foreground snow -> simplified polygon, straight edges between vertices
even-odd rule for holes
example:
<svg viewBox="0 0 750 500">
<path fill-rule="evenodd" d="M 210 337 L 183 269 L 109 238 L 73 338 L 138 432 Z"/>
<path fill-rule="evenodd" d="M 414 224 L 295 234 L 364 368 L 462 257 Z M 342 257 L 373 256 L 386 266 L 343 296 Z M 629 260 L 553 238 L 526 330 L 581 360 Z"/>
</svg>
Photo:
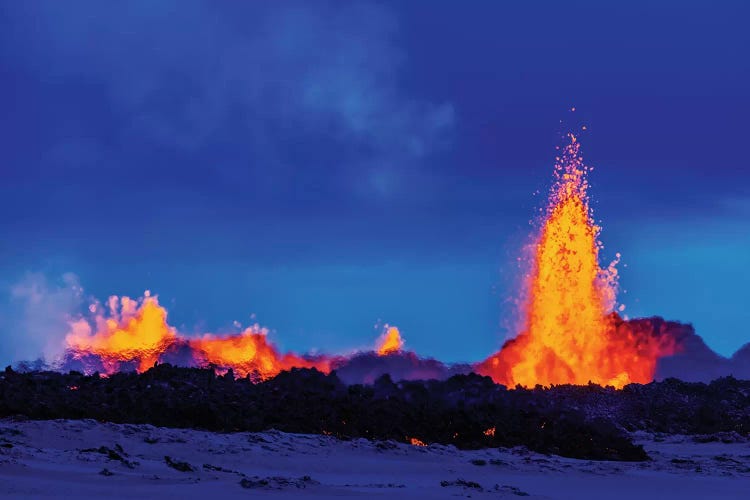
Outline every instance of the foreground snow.
<svg viewBox="0 0 750 500">
<path fill-rule="evenodd" d="M 316 498 L 339 497 L 438 498 L 469 497 L 514 498 L 521 496 L 544 498 L 630 498 L 746 498 L 750 489 L 750 443 L 694 443 L 689 437 L 673 436 L 659 442 L 644 434 L 638 437 L 654 460 L 646 463 L 595 462 L 535 454 L 521 449 L 460 451 L 451 446 L 418 447 L 390 442 L 341 441 L 325 436 L 287 434 L 279 432 L 221 434 L 191 430 L 158 428 L 147 425 L 123 425 L 83 421 L 22 421 L 0 420 L 0 498 L 200 498 L 205 500 L 254 497 L 285 498 L 304 496 Z"/>
</svg>

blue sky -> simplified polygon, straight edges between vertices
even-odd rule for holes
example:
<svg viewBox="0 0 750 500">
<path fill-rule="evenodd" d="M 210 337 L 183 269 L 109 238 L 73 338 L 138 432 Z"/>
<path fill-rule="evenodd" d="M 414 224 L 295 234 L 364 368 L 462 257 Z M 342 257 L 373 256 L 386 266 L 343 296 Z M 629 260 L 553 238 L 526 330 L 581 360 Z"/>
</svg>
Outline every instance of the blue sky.
<svg viewBox="0 0 750 500">
<path fill-rule="evenodd" d="M 508 304 L 517 295 L 517 257 L 530 232 L 529 221 L 544 201 L 555 152 L 566 124 L 588 126 L 582 141 L 587 162 L 596 167 L 592 179 L 596 215 L 602 222 L 606 258 L 622 252 L 622 299 L 631 315 L 658 315 L 693 323 L 710 346 L 726 356 L 750 339 L 750 310 L 746 305 L 750 275 L 750 173 L 746 149 L 750 108 L 750 36 L 744 22 L 750 11 L 744 2 L 630 2 L 616 6 L 600 2 L 471 2 L 290 2 L 262 5 L 254 2 L 136 1 L 118 4 L 84 0 L 71 3 L 48 1 L 6 3 L 0 9 L 0 301 L 0 361 L 32 356 L 50 332 L 65 330 L 58 317 L 92 297 L 155 291 L 170 311 L 170 321 L 188 332 L 229 330 L 233 320 L 267 325 L 283 349 L 336 351 L 371 345 L 378 320 L 401 326 L 410 349 L 448 361 L 481 359 L 498 347 L 514 323 Z M 77 283 L 84 292 L 67 293 Z"/>
</svg>

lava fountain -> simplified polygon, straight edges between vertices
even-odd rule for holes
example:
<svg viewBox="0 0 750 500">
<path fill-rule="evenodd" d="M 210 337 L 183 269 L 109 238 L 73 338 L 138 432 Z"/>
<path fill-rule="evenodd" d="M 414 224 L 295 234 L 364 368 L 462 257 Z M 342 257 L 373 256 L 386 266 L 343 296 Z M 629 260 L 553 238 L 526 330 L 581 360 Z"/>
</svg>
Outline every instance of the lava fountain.
<svg viewBox="0 0 750 500">
<path fill-rule="evenodd" d="M 158 362 L 190 366 L 211 366 L 221 373 L 230 370 L 237 377 L 249 376 L 254 380 L 268 379 L 282 371 L 294 368 L 314 368 L 326 373 L 345 362 L 347 357 L 322 354 L 314 355 L 301 355 L 293 353 L 282 353 L 268 338 L 268 330 L 256 324 L 246 328 L 242 332 L 222 335 L 207 333 L 196 336 L 184 336 L 167 323 L 167 310 L 159 303 L 158 298 L 147 291 L 141 299 L 111 296 L 105 305 L 94 303 L 89 308 L 90 316 L 78 318 L 70 322 L 70 329 L 65 339 L 66 347 L 62 367 L 92 373 L 96 371 L 107 376 L 122 371 L 144 372 Z M 375 352 L 380 358 L 401 352 L 404 342 L 397 327 L 386 324 L 375 346 Z"/>
<path fill-rule="evenodd" d="M 403 348 L 404 343 L 399 330 L 396 326 L 385 325 L 383 333 L 378 340 L 377 345 L 377 354 L 380 356 L 385 356 L 399 352 Z"/>
<path fill-rule="evenodd" d="M 79 318 L 70 323 L 70 330 L 66 337 L 66 365 L 80 365 L 85 372 L 98 371 L 106 375 L 125 370 L 145 371 L 156 363 L 178 359 L 178 363 L 199 366 L 213 366 L 220 370 L 232 369 L 236 376 L 244 377 L 249 375 L 258 380 L 266 379 L 292 367 L 305 368 L 316 368 L 326 373 L 330 371 L 330 363 L 335 358 L 323 356 L 302 356 L 291 353 L 282 354 L 267 338 L 267 329 L 254 325 L 237 334 L 217 335 L 208 333 L 198 337 L 188 337 L 180 335 L 175 328 L 167 324 L 167 310 L 147 291 L 142 299 L 112 296 L 104 307 L 96 303 L 90 307 L 91 318 Z"/>
<path fill-rule="evenodd" d="M 158 302 L 158 298 L 146 291 L 144 298 L 139 301 L 126 297 L 113 296 L 109 298 L 106 308 L 95 303 L 88 308 L 93 317 L 89 320 L 81 318 L 71 322 L 70 330 L 65 339 L 69 356 L 75 359 L 96 358 L 101 362 L 102 372 L 111 373 L 119 370 L 125 365 L 134 365 L 138 371 L 143 371 L 153 365 L 167 348 L 177 340 L 177 333 L 167 322 L 167 312 Z"/>
<path fill-rule="evenodd" d="M 569 134 L 570 141 L 556 160 L 553 184 L 543 222 L 536 237 L 530 271 L 526 279 L 525 328 L 517 337 L 507 342 L 500 351 L 476 367 L 479 372 L 490 376 L 497 382 L 512 386 L 518 385 L 585 384 L 589 382 L 620 387 L 632 382 L 647 383 L 653 380 L 658 357 L 674 353 L 675 347 L 668 337 L 646 329 L 638 329 L 623 321 L 613 311 L 616 301 L 618 277 L 615 261 L 603 269 L 599 263 L 600 244 L 599 237 L 600 228 L 595 224 L 589 201 L 587 176 L 590 170 L 583 162 L 578 141 L 575 135 Z"/>
</svg>

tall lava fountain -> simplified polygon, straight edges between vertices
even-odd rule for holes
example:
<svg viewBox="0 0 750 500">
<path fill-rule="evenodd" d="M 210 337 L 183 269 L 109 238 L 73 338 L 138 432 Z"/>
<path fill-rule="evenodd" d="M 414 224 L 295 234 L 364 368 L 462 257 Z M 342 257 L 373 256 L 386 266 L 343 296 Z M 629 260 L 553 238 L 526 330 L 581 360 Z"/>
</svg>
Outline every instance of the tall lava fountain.
<svg viewBox="0 0 750 500">
<path fill-rule="evenodd" d="M 646 383 L 652 381 L 658 357 L 674 353 L 674 345 L 668 338 L 654 335 L 620 319 L 613 311 L 617 293 L 617 270 L 615 261 L 604 269 L 599 266 L 599 228 L 594 222 L 589 201 L 587 175 L 590 169 L 583 163 L 579 143 L 575 135 L 569 134 L 570 141 L 556 160 L 554 181 L 544 219 L 534 245 L 530 272 L 526 279 L 525 327 L 520 335 L 505 344 L 503 349 L 478 366 L 479 372 L 490 376 L 497 382 L 512 386 L 519 384 L 525 386 L 592 382 L 620 387 L 632 382 Z"/>
</svg>

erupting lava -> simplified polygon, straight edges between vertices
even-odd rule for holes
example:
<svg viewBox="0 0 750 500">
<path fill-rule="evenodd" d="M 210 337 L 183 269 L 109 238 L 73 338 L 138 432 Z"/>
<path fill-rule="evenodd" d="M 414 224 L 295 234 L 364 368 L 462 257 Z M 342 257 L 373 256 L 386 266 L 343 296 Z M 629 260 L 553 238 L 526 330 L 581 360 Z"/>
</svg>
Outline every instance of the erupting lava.
<svg viewBox="0 0 750 500">
<path fill-rule="evenodd" d="M 615 261 L 604 269 L 599 266 L 599 227 L 594 223 L 588 196 L 587 168 L 583 162 L 577 137 L 570 133 L 570 141 L 556 161 L 554 182 L 543 222 L 537 234 L 525 287 L 524 329 L 517 337 L 507 342 L 499 352 L 472 368 L 479 373 L 491 376 L 496 382 L 511 386 L 595 383 L 620 387 L 632 382 L 647 383 L 653 379 L 658 358 L 676 353 L 679 347 L 675 336 L 664 332 L 662 323 L 650 321 L 623 321 L 615 312 L 618 276 Z M 145 371 L 156 362 L 164 361 L 192 366 L 214 366 L 220 370 L 233 370 L 234 375 L 265 379 L 292 367 L 314 367 L 326 373 L 341 366 L 342 360 L 355 358 L 282 354 L 268 341 L 267 330 L 255 325 L 237 334 L 220 336 L 208 334 L 198 337 L 184 337 L 168 324 L 166 311 L 148 291 L 142 300 L 111 297 L 106 308 L 96 305 L 91 306 L 92 319 L 74 321 L 66 338 L 67 348 L 65 362 L 87 372 L 98 371 L 108 374 L 121 370 Z M 376 358 L 389 363 L 396 359 L 387 355 L 401 352 L 404 344 L 397 327 L 386 325 L 376 345 Z M 412 352 L 404 360 L 421 361 Z"/>
<path fill-rule="evenodd" d="M 198 337 L 183 337 L 167 321 L 167 310 L 159 304 L 158 299 L 147 291 L 141 299 L 137 300 L 126 297 L 111 296 L 105 308 L 98 304 L 90 305 L 91 318 L 80 318 L 70 323 L 70 330 L 66 337 L 65 365 L 89 372 L 97 371 L 108 375 L 124 370 L 145 371 L 157 362 L 169 362 L 194 366 L 213 366 L 222 371 L 231 369 L 237 377 L 250 376 L 258 381 L 272 377 L 281 371 L 293 368 L 314 368 L 329 374 L 334 364 L 344 359 L 340 356 L 303 356 L 292 353 L 282 354 L 267 338 L 268 330 L 257 325 L 250 326 L 240 333 L 224 335 L 204 334 Z M 386 356 L 400 351 L 404 343 L 397 327 L 387 325 L 377 342 L 376 351 L 379 356 Z"/>
<path fill-rule="evenodd" d="M 100 359 L 105 373 L 112 373 L 120 369 L 122 364 L 136 362 L 138 371 L 142 371 L 153 365 L 159 357 L 177 338 L 175 330 L 166 323 L 167 314 L 165 309 L 159 305 L 157 297 L 152 297 L 147 290 L 141 303 L 128 297 L 111 296 L 107 304 L 109 314 L 105 315 L 99 306 L 93 304 L 89 309 L 93 315 L 94 332 L 91 323 L 83 318 L 71 323 L 71 331 L 66 337 L 68 351 L 78 357 L 95 355 Z"/>
<path fill-rule="evenodd" d="M 306 368 L 314 367 L 326 373 L 330 371 L 331 357 L 304 357 L 289 353 L 282 354 L 267 340 L 267 330 L 257 325 L 252 326 L 238 334 L 221 336 L 206 334 L 198 338 L 187 338 L 179 336 L 174 328 L 167 324 L 167 312 L 158 302 L 158 298 L 146 292 L 144 298 L 138 301 L 127 297 L 110 297 L 106 313 L 95 304 L 89 308 L 94 317 L 90 320 L 82 318 L 72 322 L 70 332 L 66 337 L 68 362 L 77 361 L 82 363 L 86 371 L 99 370 L 109 375 L 128 367 L 143 372 L 157 362 L 180 356 L 180 350 L 185 351 L 191 363 L 200 366 L 213 365 L 220 369 L 232 369 L 237 376 L 253 375 L 261 380 L 293 367 Z"/>
<path fill-rule="evenodd" d="M 402 349 L 404 342 L 397 327 L 385 325 L 385 331 L 378 340 L 377 351 L 377 355 L 384 356 L 398 352 Z"/>
<path fill-rule="evenodd" d="M 294 367 L 301 368 L 315 368 L 326 373 L 330 371 L 330 360 L 324 357 L 314 358 L 307 358 L 290 353 L 281 355 L 273 345 L 269 343 L 266 336 L 267 330 L 255 325 L 248 328 L 238 335 L 216 336 L 209 333 L 198 339 L 192 339 L 188 341 L 195 351 L 200 364 L 231 368 L 236 375 L 242 377 L 255 373 L 262 379 L 270 378 L 283 370 L 288 370 Z"/>
<path fill-rule="evenodd" d="M 478 372 L 491 376 L 497 382 L 512 386 L 519 384 L 525 386 L 592 382 L 620 387 L 632 382 L 646 383 L 652 381 L 658 357 L 674 353 L 675 346 L 668 339 L 646 331 L 637 331 L 613 313 L 617 291 L 616 261 L 603 270 L 599 265 L 599 227 L 594 223 L 588 197 L 587 167 L 583 163 L 578 140 L 573 134 L 569 134 L 570 141 L 555 164 L 555 179 L 544 221 L 534 246 L 532 268 L 526 283 L 528 299 L 525 308 L 525 329 L 520 335 L 505 344 L 502 350 L 478 366 Z"/>
</svg>

